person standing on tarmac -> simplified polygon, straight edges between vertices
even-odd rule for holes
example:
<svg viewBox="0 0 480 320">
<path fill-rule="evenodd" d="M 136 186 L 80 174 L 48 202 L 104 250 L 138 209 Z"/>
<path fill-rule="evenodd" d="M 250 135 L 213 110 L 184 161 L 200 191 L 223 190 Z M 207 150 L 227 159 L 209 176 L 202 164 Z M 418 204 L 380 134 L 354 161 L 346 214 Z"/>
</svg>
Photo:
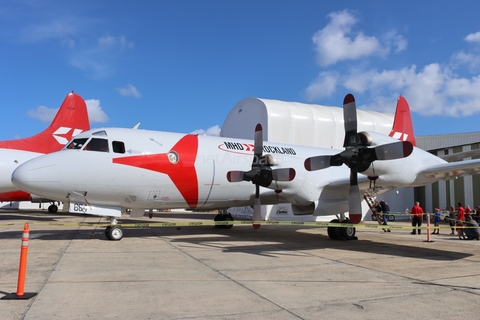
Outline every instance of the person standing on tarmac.
<svg viewBox="0 0 480 320">
<path fill-rule="evenodd" d="M 390 209 L 388 204 L 385 200 L 381 200 L 379 203 L 379 205 L 381 209 L 383 217 L 383 225 L 388 225 L 387 220 L 388 222 L 388 214 L 390 213 Z M 391 232 L 390 228 L 384 228 L 383 231 L 386 232 Z"/>
<path fill-rule="evenodd" d="M 465 210 L 460 202 L 458 202 L 457 205 L 458 205 L 458 209 L 456 225 L 457 226 L 456 230 L 460 239 L 465 239 L 465 237 L 463 227 L 463 223 L 465 220 Z"/>
<path fill-rule="evenodd" d="M 413 229 L 411 233 L 411 234 L 415 235 L 416 233 L 417 228 L 419 236 L 421 234 L 421 230 L 420 228 L 422 224 L 423 214 L 424 213 L 422 208 L 420 206 L 420 202 L 419 204 L 418 200 L 412 208 L 410 213 L 412 216 L 412 225 Z M 418 227 L 418 228 L 415 227 L 419 226 Z"/>
<path fill-rule="evenodd" d="M 455 233 L 455 224 L 456 226 L 455 219 L 455 210 L 454 206 L 450 206 L 449 211 L 449 226 L 450 224 L 451 231 L 450 235 L 454 235 Z"/>
<path fill-rule="evenodd" d="M 441 211 L 439 207 L 435 208 L 434 222 L 434 226 L 433 231 L 431 234 L 439 234 L 439 226 L 441 219 Z"/>
</svg>

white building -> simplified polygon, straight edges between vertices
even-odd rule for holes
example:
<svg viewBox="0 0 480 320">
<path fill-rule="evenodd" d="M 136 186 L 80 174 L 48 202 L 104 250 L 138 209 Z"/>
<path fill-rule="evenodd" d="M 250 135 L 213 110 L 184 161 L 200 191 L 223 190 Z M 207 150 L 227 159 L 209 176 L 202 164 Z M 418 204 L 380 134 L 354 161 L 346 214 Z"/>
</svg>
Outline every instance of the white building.
<svg viewBox="0 0 480 320">
<path fill-rule="evenodd" d="M 283 143 L 316 147 L 342 149 L 344 141 L 344 131 L 343 108 L 255 98 L 248 98 L 241 101 L 233 107 L 222 126 L 220 136 L 247 139 L 253 139 L 256 125 L 260 123 L 263 129 L 263 141 L 279 142 Z M 358 131 L 375 131 L 387 135 L 391 132 L 394 115 L 369 111 L 357 110 L 357 125 Z M 262 205 L 262 217 L 268 220 L 280 220 L 289 221 L 294 219 L 290 204 Z M 312 221 L 331 221 L 334 216 L 319 216 L 305 215 L 295 217 L 295 220 Z M 252 208 L 231 208 L 227 210 L 234 215 L 241 216 L 251 215 Z M 368 207 L 364 202 L 363 207 L 364 214 L 368 212 Z"/>
</svg>

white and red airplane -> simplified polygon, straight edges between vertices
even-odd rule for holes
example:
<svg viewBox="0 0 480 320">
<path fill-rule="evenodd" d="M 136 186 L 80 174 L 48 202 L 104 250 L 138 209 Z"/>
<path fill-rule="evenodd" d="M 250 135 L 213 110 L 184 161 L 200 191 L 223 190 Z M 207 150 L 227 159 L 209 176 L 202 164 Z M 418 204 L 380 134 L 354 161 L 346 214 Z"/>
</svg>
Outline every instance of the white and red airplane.
<svg viewBox="0 0 480 320">
<path fill-rule="evenodd" d="M 0 202 L 26 201 L 45 202 L 54 202 L 20 190 L 12 184 L 11 177 L 14 170 L 23 163 L 31 159 L 41 155 L 61 150 L 67 142 L 68 142 L 77 134 L 90 129 L 88 114 L 86 105 L 84 101 L 79 95 L 72 92 L 67 95 L 50 126 L 42 132 L 34 136 L 16 140 L 0 141 Z M 56 212 L 58 208 L 54 203 L 49 208 L 49 212 Z"/>
<path fill-rule="evenodd" d="M 331 238 L 355 239 L 355 226 L 362 218 L 360 192 L 369 189 L 372 179 L 381 192 L 401 187 L 426 185 L 442 179 L 480 171 L 480 160 L 475 160 L 450 163 L 416 147 L 409 107 L 404 98 L 399 98 L 392 131 L 389 136 L 373 132 L 357 132 L 356 110 L 354 98 L 350 93 L 344 99 L 344 121 L 346 131 L 343 150 L 338 150 L 263 142 L 261 125 L 257 125 L 254 141 L 219 137 L 117 128 L 102 128 L 80 133 L 61 151 L 36 158 L 18 167 L 12 175 L 12 182 L 20 189 L 66 203 L 70 211 L 107 216 L 112 223 L 104 232 L 109 240 L 121 240 L 124 231 L 116 222 L 122 211 L 131 208 L 133 217 L 144 214 L 145 210 L 181 208 L 203 210 L 254 205 L 253 221 L 260 221 L 260 204 L 291 203 L 294 211 L 316 216 L 335 214 L 338 218 L 331 221 L 353 223 L 347 228 L 328 226 L 328 233 Z M 231 220 L 231 215 L 217 216 L 216 220 Z"/>
</svg>

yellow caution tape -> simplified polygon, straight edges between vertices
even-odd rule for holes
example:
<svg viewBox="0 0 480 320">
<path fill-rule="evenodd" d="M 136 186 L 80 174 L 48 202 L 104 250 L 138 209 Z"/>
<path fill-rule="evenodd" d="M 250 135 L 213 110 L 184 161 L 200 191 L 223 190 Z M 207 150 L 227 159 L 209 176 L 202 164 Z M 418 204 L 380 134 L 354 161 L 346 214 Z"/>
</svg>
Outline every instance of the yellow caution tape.
<svg viewBox="0 0 480 320">
<path fill-rule="evenodd" d="M 145 228 L 168 227 L 187 227 L 210 226 L 243 225 L 275 225 L 298 226 L 321 227 L 361 228 L 364 229 L 414 229 L 432 229 L 437 228 L 441 229 L 458 228 L 476 228 L 472 226 L 441 226 L 435 227 L 432 225 L 428 226 L 424 225 L 420 227 L 414 227 L 410 225 L 406 225 L 402 226 L 394 225 L 364 224 L 339 223 L 325 222 L 277 221 L 260 221 L 243 220 L 239 221 L 188 221 L 166 222 L 140 223 L 119 223 L 115 225 L 127 228 Z M 7 226 L 22 225 L 26 223 L 30 225 L 45 225 L 71 227 L 109 227 L 113 224 L 105 223 L 95 223 L 43 222 L 14 222 L 0 224 L 0 226 Z"/>
</svg>

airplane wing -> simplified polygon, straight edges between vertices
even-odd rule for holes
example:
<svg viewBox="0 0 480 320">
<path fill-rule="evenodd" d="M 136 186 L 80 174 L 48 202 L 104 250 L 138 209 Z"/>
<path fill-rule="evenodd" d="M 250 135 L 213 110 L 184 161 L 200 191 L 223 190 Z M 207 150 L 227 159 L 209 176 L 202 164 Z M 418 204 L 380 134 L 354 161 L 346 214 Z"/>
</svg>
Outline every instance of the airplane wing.
<svg viewBox="0 0 480 320">
<path fill-rule="evenodd" d="M 476 159 L 472 160 L 468 160 L 455 162 L 446 163 L 433 166 L 423 169 L 418 173 L 418 177 L 422 176 L 426 178 L 445 179 L 452 179 L 460 176 L 476 174 L 480 172 L 480 159 Z"/>
<path fill-rule="evenodd" d="M 441 158 L 449 162 L 460 161 L 466 158 L 473 157 L 479 157 L 480 155 L 480 149 L 476 149 L 474 150 L 466 151 L 452 154 L 439 156 Z"/>
</svg>

